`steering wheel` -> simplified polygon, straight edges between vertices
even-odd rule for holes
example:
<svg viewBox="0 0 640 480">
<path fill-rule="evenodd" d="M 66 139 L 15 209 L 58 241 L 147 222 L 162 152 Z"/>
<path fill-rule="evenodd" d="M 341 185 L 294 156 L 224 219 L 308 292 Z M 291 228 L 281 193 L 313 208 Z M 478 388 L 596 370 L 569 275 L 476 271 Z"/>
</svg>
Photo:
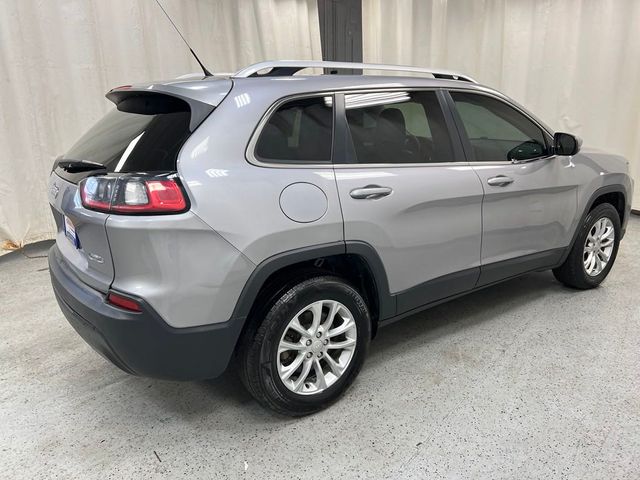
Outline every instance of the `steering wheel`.
<svg viewBox="0 0 640 480">
<path fill-rule="evenodd" d="M 403 150 L 412 155 L 416 157 L 418 162 L 422 160 L 422 147 L 419 140 L 415 136 L 408 132 L 406 132 L 405 144 Z"/>
</svg>

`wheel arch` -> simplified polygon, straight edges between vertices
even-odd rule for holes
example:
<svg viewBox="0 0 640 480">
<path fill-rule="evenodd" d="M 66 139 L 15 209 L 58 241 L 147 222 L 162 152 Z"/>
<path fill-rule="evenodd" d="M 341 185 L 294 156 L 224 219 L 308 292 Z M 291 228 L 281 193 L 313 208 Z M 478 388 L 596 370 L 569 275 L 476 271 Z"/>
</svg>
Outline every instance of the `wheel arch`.
<svg viewBox="0 0 640 480">
<path fill-rule="evenodd" d="M 365 242 L 335 242 L 287 251 L 268 258 L 259 263 L 247 281 L 236 304 L 232 317 L 245 319 L 241 337 L 253 327 L 261 313 L 261 309 L 266 309 L 278 297 L 295 284 L 310 277 L 324 274 L 340 276 L 357 289 L 367 302 L 371 314 L 372 334 L 375 335 L 379 321 L 395 315 L 395 298 L 389 292 L 387 277 L 381 260 L 374 248 Z"/>
<path fill-rule="evenodd" d="M 611 189 L 607 187 L 600 189 L 595 192 L 596 196 L 592 198 L 587 213 L 591 211 L 599 205 L 603 203 L 610 203 L 617 211 L 619 215 L 621 226 L 624 222 L 625 216 L 626 198 L 623 187 L 619 186 L 620 187 Z"/>
<path fill-rule="evenodd" d="M 575 227 L 571 241 L 565 252 L 562 256 L 558 265 L 562 265 L 571 251 L 574 245 L 578 235 L 587 215 L 597 206 L 603 203 L 611 203 L 611 201 L 615 201 L 614 207 L 618 212 L 620 216 L 620 224 L 624 225 L 626 209 L 626 204 L 627 200 L 625 187 L 621 184 L 611 184 L 596 189 L 591 195 L 586 203 L 582 213 Z"/>
</svg>

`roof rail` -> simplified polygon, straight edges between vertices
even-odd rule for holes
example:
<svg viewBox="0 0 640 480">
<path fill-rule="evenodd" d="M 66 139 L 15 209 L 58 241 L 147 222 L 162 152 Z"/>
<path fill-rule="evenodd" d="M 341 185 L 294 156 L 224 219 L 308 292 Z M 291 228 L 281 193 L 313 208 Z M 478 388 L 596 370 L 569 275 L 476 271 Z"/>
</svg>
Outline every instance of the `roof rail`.
<svg viewBox="0 0 640 480">
<path fill-rule="evenodd" d="M 176 77 L 177 80 L 182 80 L 194 78 L 202 78 L 207 76 L 202 72 L 193 72 Z M 228 72 L 213 72 L 210 77 L 230 77 L 234 75 L 234 73 Z"/>
<path fill-rule="evenodd" d="M 263 76 L 290 76 L 301 70 L 308 68 L 336 69 L 367 70 L 373 70 L 403 72 L 421 73 L 431 75 L 435 78 L 444 79 L 458 80 L 477 83 L 472 77 L 457 72 L 446 70 L 426 68 L 411 66 L 380 64 L 324 61 L 294 61 L 268 61 L 254 64 L 244 68 L 233 74 L 233 77 L 240 78 Z M 263 74 L 259 74 L 260 70 L 272 69 L 268 72 Z"/>
</svg>

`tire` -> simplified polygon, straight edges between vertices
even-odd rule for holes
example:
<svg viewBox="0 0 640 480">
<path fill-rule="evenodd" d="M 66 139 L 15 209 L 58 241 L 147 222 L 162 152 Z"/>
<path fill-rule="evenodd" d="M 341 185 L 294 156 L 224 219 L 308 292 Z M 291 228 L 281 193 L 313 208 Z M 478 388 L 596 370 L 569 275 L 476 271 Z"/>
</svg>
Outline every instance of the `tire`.
<svg viewBox="0 0 640 480">
<path fill-rule="evenodd" d="M 570 287 L 583 290 L 597 287 L 607 276 L 615 261 L 619 247 L 621 226 L 618 211 L 610 204 L 604 203 L 597 206 L 588 213 L 582 225 L 572 248 L 564 263 L 559 267 L 552 270 L 557 280 Z M 587 238 L 592 233 L 597 233 L 597 225 L 601 220 L 607 225 L 612 224 L 614 237 L 609 258 L 605 266 L 598 272 L 597 268 L 589 274 L 584 263 L 589 254 L 585 251 Z M 602 259 L 599 255 L 596 259 Z"/>
<path fill-rule="evenodd" d="M 277 298 L 261 322 L 253 322 L 254 327 L 245 333 L 238 352 L 238 363 L 240 376 L 247 389 L 260 404 L 281 414 L 295 417 L 307 415 L 324 409 L 339 398 L 352 383 L 362 367 L 369 346 L 371 327 L 368 309 L 361 295 L 341 279 L 333 276 L 319 276 L 298 283 Z M 289 342 L 286 346 L 295 345 L 295 350 L 278 351 L 282 340 Z M 329 312 L 335 311 L 333 322 L 328 322 Z M 314 318 L 320 318 L 316 333 L 313 322 Z M 295 329 L 291 327 L 294 317 L 299 319 Z M 333 361 L 337 376 L 329 364 L 329 360 Z M 343 349 L 337 348 L 338 345 L 350 345 Z M 338 334 L 340 326 L 346 333 Z M 295 363 L 300 366 L 292 372 Z M 323 373 L 319 375 L 317 370 L 318 366 Z"/>
</svg>

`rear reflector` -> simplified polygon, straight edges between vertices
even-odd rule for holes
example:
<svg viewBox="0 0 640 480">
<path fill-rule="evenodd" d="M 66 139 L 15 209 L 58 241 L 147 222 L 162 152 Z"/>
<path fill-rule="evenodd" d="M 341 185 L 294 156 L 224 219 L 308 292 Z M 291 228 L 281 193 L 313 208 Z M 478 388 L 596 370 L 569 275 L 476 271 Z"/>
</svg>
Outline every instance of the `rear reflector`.
<svg viewBox="0 0 640 480">
<path fill-rule="evenodd" d="M 142 312 L 140 305 L 135 301 L 112 292 L 109 292 L 107 296 L 107 303 L 123 309 L 135 312 Z"/>
<path fill-rule="evenodd" d="M 152 176 L 121 176 L 117 177 L 101 176 L 92 176 L 80 181 L 80 190 L 82 203 L 85 208 L 109 213 L 136 214 L 180 213 L 186 210 L 188 205 L 185 195 L 177 179 L 165 176 L 156 177 Z"/>
</svg>

